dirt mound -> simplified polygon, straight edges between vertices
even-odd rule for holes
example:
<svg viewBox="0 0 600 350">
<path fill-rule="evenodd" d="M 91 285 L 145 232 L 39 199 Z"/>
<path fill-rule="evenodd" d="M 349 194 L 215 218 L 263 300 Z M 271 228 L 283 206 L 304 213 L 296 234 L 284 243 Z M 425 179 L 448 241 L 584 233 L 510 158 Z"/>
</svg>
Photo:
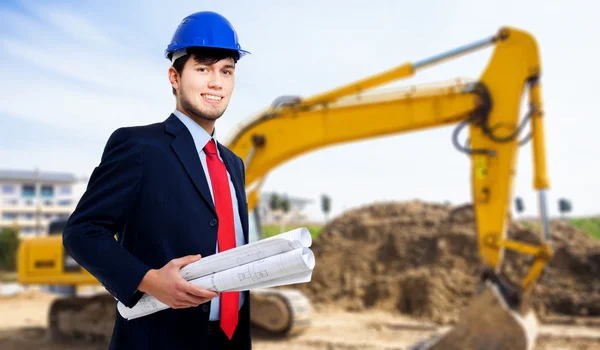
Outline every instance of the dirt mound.
<svg viewBox="0 0 600 350">
<path fill-rule="evenodd" d="M 453 323 L 476 290 L 480 269 L 472 206 L 453 207 L 445 205 L 415 201 L 403 203 L 380 203 L 351 210 L 328 224 L 312 245 L 317 261 L 312 282 L 298 286 L 316 305 L 333 305 L 356 311 L 368 308 L 392 310 L 442 324 Z M 600 316 L 600 241 L 595 241 L 586 234 L 560 222 L 554 222 L 551 227 L 555 255 L 534 291 L 534 306 L 540 317 L 558 314 Z M 532 259 L 507 252 L 505 270 L 512 276 L 523 276 Z M 522 224 L 511 224 L 508 234 L 510 238 L 532 243 L 537 241 L 538 234 Z"/>
</svg>

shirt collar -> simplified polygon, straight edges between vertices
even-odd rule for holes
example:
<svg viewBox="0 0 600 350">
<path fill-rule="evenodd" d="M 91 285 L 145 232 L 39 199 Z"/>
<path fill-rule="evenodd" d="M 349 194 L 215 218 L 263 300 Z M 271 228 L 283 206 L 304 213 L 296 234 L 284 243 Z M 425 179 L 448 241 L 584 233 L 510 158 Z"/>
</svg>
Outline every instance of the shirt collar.
<svg viewBox="0 0 600 350">
<path fill-rule="evenodd" d="M 212 138 L 217 146 L 216 129 L 213 129 L 213 132 L 212 136 L 204 129 L 189 117 L 180 111 L 176 109 L 172 112 L 187 128 L 191 134 L 194 141 L 196 147 L 199 152 L 202 151 L 206 144 L 207 144 Z M 218 147 L 217 150 L 218 153 Z"/>
</svg>

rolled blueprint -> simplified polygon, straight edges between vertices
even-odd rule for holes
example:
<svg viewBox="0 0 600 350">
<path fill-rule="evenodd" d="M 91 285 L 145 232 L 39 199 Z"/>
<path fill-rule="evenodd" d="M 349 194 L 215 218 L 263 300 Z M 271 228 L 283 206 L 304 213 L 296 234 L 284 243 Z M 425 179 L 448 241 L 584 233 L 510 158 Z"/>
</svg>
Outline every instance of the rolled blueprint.
<svg viewBox="0 0 600 350">
<path fill-rule="evenodd" d="M 303 247 L 310 247 L 312 243 L 312 239 L 308 229 L 302 227 L 289 231 L 258 241 L 203 258 L 200 260 L 185 266 L 181 270 L 181 276 L 188 281 L 203 276 L 232 268 L 247 263 Z"/>
<path fill-rule="evenodd" d="M 202 288 L 219 292 L 230 291 L 241 291 L 307 282 L 311 280 L 312 274 L 315 264 L 314 254 L 307 246 L 312 243 L 309 231 L 303 227 L 275 236 L 221 253 L 210 256 L 187 266 L 181 270 L 182 276 L 191 283 Z M 145 294 L 133 308 L 128 308 L 119 301 L 118 310 L 122 317 L 130 320 L 170 308 L 149 294 Z"/>
</svg>

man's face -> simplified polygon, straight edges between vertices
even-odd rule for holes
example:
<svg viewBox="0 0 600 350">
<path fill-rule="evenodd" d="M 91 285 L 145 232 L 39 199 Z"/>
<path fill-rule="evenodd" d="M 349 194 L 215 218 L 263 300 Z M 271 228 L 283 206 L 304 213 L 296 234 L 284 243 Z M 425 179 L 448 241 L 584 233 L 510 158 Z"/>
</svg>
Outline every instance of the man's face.
<svg viewBox="0 0 600 350">
<path fill-rule="evenodd" d="M 224 113 L 227 107 L 234 88 L 234 76 L 235 64 L 233 59 L 229 58 L 223 59 L 214 63 L 198 63 L 192 56 L 184 65 L 181 75 L 178 80 L 178 93 L 177 98 L 182 108 L 194 117 L 210 120 L 216 120 Z M 173 76 L 170 81 L 173 83 Z"/>
</svg>

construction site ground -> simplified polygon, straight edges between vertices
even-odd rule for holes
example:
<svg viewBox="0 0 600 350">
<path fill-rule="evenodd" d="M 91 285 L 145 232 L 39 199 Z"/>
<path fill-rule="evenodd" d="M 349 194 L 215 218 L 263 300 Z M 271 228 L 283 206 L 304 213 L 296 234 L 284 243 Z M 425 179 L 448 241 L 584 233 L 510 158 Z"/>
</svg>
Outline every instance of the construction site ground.
<svg viewBox="0 0 600 350">
<path fill-rule="evenodd" d="M 313 327 L 296 337 L 273 338 L 257 329 L 253 332 L 255 350 L 295 349 L 409 349 L 410 345 L 450 328 L 460 318 L 460 312 L 474 295 L 479 278 L 479 258 L 472 206 L 453 206 L 415 201 L 403 203 L 379 203 L 352 209 L 327 223 L 313 243 L 316 264 L 311 283 L 293 286 L 308 296 L 314 306 Z M 550 224 L 554 255 L 532 292 L 532 305 L 542 324 L 535 350 L 600 349 L 600 241 L 560 220 L 555 220 Z M 51 343 L 47 330 L 47 314 L 51 301 L 58 296 L 39 290 L 18 291 L 10 296 L 0 296 L 0 349 L 11 350 L 105 349 L 106 345 L 95 347 Z M 532 244 L 539 243 L 539 230 L 527 222 L 511 222 L 507 230 L 508 238 Z M 507 252 L 502 271 L 517 282 L 528 270 L 532 259 Z"/>
<path fill-rule="evenodd" d="M 290 338 L 273 338 L 257 329 L 253 331 L 254 336 L 253 345 L 256 350 L 296 349 L 405 349 L 420 339 L 445 329 L 426 322 L 418 321 L 410 317 L 378 311 L 352 312 L 335 308 L 328 309 L 320 308 L 314 314 L 313 328 L 303 334 Z M 12 296 L 0 296 L 0 350 L 87 350 L 106 349 L 106 345 L 91 346 L 87 345 L 54 343 L 49 339 L 47 329 L 47 312 L 50 302 L 57 296 L 41 291 L 25 291 Z M 574 349 L 579 350 L 600 348 L 600 320 L 595 325 L 593 320 L 588 320 L 589 325 L 544 325 L 541 330 L 541 337 L 535 349 L 546 350 Z"/>
</svg>

